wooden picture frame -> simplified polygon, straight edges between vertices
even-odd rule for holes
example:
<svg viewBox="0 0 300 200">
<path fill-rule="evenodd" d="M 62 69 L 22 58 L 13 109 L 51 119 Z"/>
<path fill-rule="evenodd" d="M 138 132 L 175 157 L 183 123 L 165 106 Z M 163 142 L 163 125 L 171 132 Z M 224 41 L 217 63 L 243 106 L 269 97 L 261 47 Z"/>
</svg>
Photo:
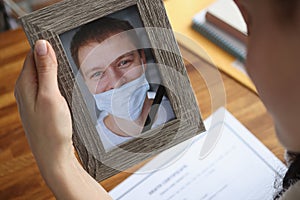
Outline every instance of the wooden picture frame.
<svg viewBox="0 0 300 200">
<path fill-rule="evenodd" d="M 183 61 L 164 8 L 163 2 L 159 0 L 89 0 L 85 1 L 73 0 L 66 0 L 24 16 L 20 19 L 31 46 L 33 48 L 35 42 L 39 39 L 45 39 L 49 41 L 53 47 L 56 53 L 59 67 L 58 70 L 58 80 L 61 93 L 66 99 L 72 114 L 73 124 L 73 142 L 83 166 L 88 173 L 98 181 L 103 180 L 121 171 L 125 170 L 142 161 L 153 156 L 202 132 L 205 131 L 196 100 L 193 93 L 184 65 Z M 89 109 L 87 101 L 74 72 L 74 64 L 67 51 L 63 40 L 64 36 L 69 32 L 96 21 L 119 12 L 123 12 L 123 16 L 126 16 L 126 11 L 136 10 L 146 34 L 149 43 L 151 47 L 149 51 L 154 58 L 154 63 L 157 64 L 163 87 L 169 100 L 175 115 L 174 119 L 166 122 L 156 128 L 152 128 L 143 132 L 140 137 L 134 138 L 112 150 L 105 151 L 104 146 L 97 130 Z"/>
</svg>

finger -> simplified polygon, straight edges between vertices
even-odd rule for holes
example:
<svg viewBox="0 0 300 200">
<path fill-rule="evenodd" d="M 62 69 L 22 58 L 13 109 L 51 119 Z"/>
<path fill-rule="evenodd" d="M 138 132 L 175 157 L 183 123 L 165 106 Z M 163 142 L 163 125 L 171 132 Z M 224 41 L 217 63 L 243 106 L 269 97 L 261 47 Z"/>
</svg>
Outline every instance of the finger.
<svg viewBox="0 0 300 200">
<path fill-rule="evenodd" d="M 19 78 L 27 78 L 27 79 L 35 76 L 36 74 L 35 64 L 34 61 L 33 53 L 31 50 L 27 55 L 24 62 L 22 70 L 20 74 Z"/>
<path fill-rule="evenodd" d="M 24 62 L 22 70 L 16 82 L 15 89 L 15 96 L 17 100 L 33 102 L 34 98 L 36 97 L 37 89 L 37 74 L 33 57 L 33 55 L 32 51 L 30 52 L 29 52 Z"/>
<path fill-rule="evenodd" d="M 59 92 L 57 81 L 57 63 L 55 54 L 53 49 L 49 43 L 47 41 L 43 40 L 38 40 L 35 45 L 34 52 L 34 56 L 36 67 L 37 74 L 38 78 L 38 93 L 41 94 L 48 94 L 50 95 Z"/>
</svg>

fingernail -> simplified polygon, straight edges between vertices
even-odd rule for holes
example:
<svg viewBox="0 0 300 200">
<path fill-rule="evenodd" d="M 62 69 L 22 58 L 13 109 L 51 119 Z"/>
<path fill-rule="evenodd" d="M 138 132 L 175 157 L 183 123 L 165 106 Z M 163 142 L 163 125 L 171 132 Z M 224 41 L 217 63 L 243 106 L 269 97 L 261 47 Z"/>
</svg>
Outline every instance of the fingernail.
<svg viewBox="0 0 300 200">
<path fill-rule="evenodd" d="M 37 54 L 37 55 L 42 56 L 48 55 L 47 54 L 48 50 L 47 49 L 46 41 L 44 40 L 40 40 L 38 41 L 37 41 L 35 46 L 35 50 Z"/>
</svg>

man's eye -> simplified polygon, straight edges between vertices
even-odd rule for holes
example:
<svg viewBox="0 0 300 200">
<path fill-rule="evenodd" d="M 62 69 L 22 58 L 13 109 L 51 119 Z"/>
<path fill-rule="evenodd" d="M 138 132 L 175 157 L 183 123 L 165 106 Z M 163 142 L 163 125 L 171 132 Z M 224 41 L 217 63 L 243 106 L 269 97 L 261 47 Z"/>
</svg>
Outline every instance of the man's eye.
<svg viewBox="0 0 300 200">
<path fill-rule="evenodd" d="M 92 73 L 91 79 L 101 78 L 101 77 L 103 73 L 99 71 L 95 72 L 93 75 Z"/>
<path fill-rule="evenodd" d="M 126 60 L 122 61 L 120 63 L 121 67 L 123 65 L 125 65 L 129 62 Z"/>
<path fill-rule="evenodd" d="M 125 67 L 126 67 L 130 65 L 132 62 L 132 60 L 128 59 L 124 60 L 122 60 L 118 63 L 118 67 L 122 67 L 120 68 Z"/>
</svg>

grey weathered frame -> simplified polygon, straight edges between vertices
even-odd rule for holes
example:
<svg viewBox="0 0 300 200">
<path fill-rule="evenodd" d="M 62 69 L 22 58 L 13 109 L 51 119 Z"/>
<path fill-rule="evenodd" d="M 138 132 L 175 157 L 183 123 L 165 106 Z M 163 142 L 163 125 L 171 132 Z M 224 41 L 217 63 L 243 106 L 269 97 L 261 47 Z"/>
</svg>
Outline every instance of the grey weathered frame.
<svg viewBox="0 0 300 200">
<path fill-rule="evenodd" d="M 73 129 L 73 141 L 85 169 L 98 181 L 103 180 L 119 172 L 119 170 L 125 170 L 133 165 L 200 133 L 205 130 L 193 92 L 175 39 L 174 35 L 170 33 L 171 27 L 166 14 L 162 0 L 89 0 L 85 1 L 79 0 L 66 0 L 32 13 L 20 18 L 25 32 L 32 48 L 36 40 L 41 39 L 45 39 L 49 41 L 53 47 L 57 55 L 58 65 L 58 80 L 61 92 L 66 99 L 70 107 L 75 104 L 77 107 L 72 107 Z M 166 28 L 166 33 L 160 31 L 160 38 L 163 38 L 166 49 L 170 49 L 171 52 L 158 49 L 153 49 L 153 53 L 157 62 L 166 66 L 170 66 L 175 70 L 167 70 L 171 68 L 159 68 L 163 83 L 167 89 L 167 93 L 176 115 L 176 119 L 166 123 L 162 129 L 152 129 L 146 132 L 148 138 L 138 138 L 121 146 L 125 151 L 118 149 L 105 153 L 102 145 L 80 92 L 71 68 L 59 37 L 59 35 L 82 25 L 123 9 L 133 5 L 137 6 L 143 23 L 145 27 L 151 27 Z M 152 46 L 160 46 L 155 31 L 146 31 Z M 175 72 L 179 73 L 187 78 L 180 80 L 172 80 L 176 77 Z"/>
</svg>

